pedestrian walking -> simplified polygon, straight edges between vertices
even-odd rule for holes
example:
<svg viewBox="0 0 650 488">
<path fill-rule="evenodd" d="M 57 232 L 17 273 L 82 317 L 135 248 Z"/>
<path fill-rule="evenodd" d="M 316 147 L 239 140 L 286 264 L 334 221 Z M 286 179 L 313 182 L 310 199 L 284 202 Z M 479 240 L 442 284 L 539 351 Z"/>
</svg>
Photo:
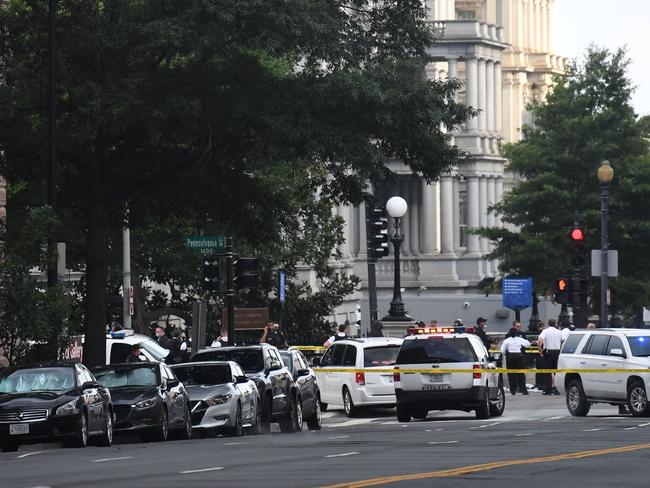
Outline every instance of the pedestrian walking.
<svg viewBox="0 0 650 488">
<path fill-rule="evenodd" d="M 525 366 L 524 357 L 522 350 L 531 346 L 529 341 L 518 336 L 517 330 L 514 327 L 509 330 L 501 347 L 501 353 L 505 355 L 507 369 L 524 369 Z M 519 391 L 524 395 L 528 395 L 525 374 L 521 373 L 508 373 L 508 381 L 511 394 L 514 395 Z"/>
<path fill-rule="evenodd" d="M 562 343 L 562 335 L 561 331 L 557 329 L 555 319 L 549 319 L 547 327 L 543 330 L 539 336 L 538 341 L 539 354 L 544 356 L 545 368 L 550 369 L 557 369 L 559 354 Z M 560 395 L 555 384 L 555 373 L 547 373 L 545 384 L 545 388 L 544 395 Z"/>
<path fill-rule="evenodd" d="M 479 317 L 476 321 L 476 327 L 474 331 L 475 335 L 479 337 L 483 343 L 486 349 L 489 351 L 493 341 L 487 334 L 484 329 L 485 329 L 488 320 L 482 317 Z"/>
</svg>

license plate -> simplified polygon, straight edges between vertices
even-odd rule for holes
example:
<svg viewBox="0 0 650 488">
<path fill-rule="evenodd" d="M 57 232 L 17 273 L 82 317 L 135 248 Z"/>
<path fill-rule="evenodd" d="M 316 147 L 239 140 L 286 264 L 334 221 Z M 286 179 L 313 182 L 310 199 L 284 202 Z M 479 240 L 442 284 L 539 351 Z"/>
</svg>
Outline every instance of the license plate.
<svg viewBox="0 0 650 488">
<path fill-rule="evenodd" d="M 442 382 L 443 378 L 443 375 L 441 374 L 430 374 L 429 377 L 429 381 L 437 383 Z"/>
<path fill-rule="evenodd" d="M 10 424 L 9 429 L 10 435 L 15 435 L 28 434 L 29 432 L 29 424 Z"/>
<path fill-rule="evenodd" d="M 451 386 L 449 385 L 424 385 L 422 388 L 422 390 L 446 390 L 451 389 Z"/>
</svg>

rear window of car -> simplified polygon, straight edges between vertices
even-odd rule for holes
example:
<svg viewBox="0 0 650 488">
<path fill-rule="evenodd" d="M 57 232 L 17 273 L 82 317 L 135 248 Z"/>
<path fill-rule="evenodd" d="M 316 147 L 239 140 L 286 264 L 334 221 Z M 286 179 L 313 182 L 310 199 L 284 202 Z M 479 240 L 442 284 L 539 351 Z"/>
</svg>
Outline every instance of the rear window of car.
<svg viewBox="0 0 650 488">
<path fill-rule="evenodd" d="M 385 346 L 368 348 L 364 349 L 364 367 L 383 366 L 389 366 L 395 364 L 400 350 L 400 346 L 397 345 L 393 346 Z"/>
<path fill-rule="evenodd" d="M 632 354 L 633 356 L 640 357 L 646 357 L 650 356 L 650 336 L 629 336 L 628 340 Z"/>
<path fill-rule="evenodd" d="M 561 353 L 567 354 L 571 354 L 575 353 L 580 342 L 584 336 L 584 334 L 570 334 L 566 340 L 562 348 Z"/>
<path fill-rule="evenodd" d="M 444 338 L 435 337 L 421 338 L 404 341 L 397 357 L 397 364 L 449 363 L 472 362 L 477 360 L 476 354 L 467 338 Z"/>
<path fill-rule="evenodd" d="M 215 349 L 195 354 L 192 358 L 192 362 L 215 361 L 233 361 L 239 364 L 242 369 L 247 373 L 256 373 L 264 370 L 264 366 L 261 349 L 243 350 L 220 350 L 220 347 Z"/>
</svg>

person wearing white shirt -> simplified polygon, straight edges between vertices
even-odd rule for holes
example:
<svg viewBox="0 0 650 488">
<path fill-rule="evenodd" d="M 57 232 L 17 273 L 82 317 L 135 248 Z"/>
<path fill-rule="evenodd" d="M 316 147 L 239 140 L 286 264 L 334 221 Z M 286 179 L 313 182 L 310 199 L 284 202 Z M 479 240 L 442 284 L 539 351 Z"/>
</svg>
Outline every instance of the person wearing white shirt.
<svg viewBox="0 0 650 488">
<path fill-rule="evenodd" d="M 506 359 L 506 364 L 508 369 L 524 369 L 525 363 L 522 349 L 530 347 L 531 343 L 526 339 L 520 337 L 517 329 L 513 327 L 509 331 L 501 347 L 501 353 L 505 355 Z M 508 381 L 511 394 L 515 395 L 518 390 L 524 395 L 528 395 L 525 374 L 521 373 L 508 373 Z"/>
<path fill-rule="evenodd" d="M 549 318 L 548 325 L 540 334 L 538 338 L 538 342 L 539 354 L 544 356 L 544 367 L 550 369 L 557 369 L 558 360 L 562 342 L 562 332 L 557 329 L 555 320 Z M 555 374 L 549 373 L 546 378 L 544 395 L 560 395 L 555 385 Z"/>
</svg>

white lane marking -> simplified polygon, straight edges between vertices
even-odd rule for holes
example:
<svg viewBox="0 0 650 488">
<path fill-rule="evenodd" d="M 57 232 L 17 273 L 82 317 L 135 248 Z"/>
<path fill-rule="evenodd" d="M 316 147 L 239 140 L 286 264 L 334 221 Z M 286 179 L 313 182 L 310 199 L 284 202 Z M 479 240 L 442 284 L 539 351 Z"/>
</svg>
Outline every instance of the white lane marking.
<svg viewBox="0 0 650 488">
<path fill-rule="evenodd" d="M 17 459 L 26 458 L 26 457 L 42 453 L 43 451 L 37 451 L 35 452 L 31 452 L 20 455 L 15 458 Z"/>
<path fill-rule="evenodd" d="M 105 458 L 93 460 L 92 462 L 98 463 L 103 462 L 115 461 L 120 460 L 132 459 L 134 457 L 132 456 L 125 456 L 121 457 Z"/>
<path fill-rule="evenodd" d="M 193 470 L 180 471 L 179 474 L 189 474 L 206 472 L 222 470 L 225 468 L 223 467 L 214 467 L 210 468 L 206 468 Z"/>
<path fill-rule="evenodd" d="M 435 441 L 429 442 L 427 443 L 431 445 L 448 444 L 454 444 L 460 442 L 457 440 L 452 440 L 450 441 Z"/>
<path fill-rule="evenodd" d="M 601 431 L 605 429 L 603 428 L 593 428 L 591 429 L 583 429 L 582 432 L 590 432 Z"/>
<path fill-rule="evenodd" d="M 330 418 L 335 416 L 338 414 L 335 412 L 324 412 L 321 414 L 322 418 Z"/>
<path fill-rule="evenodd" d="M 371 422 L 376 419 L 356 419 L 347 421 L 341 423 L 328 425 L 329 428 L 353 426 L 356 425 L 367 424 Z"/>
<path fill-rule="evenodd" d="M 350 456 L 359 454 L 359 452 L 349 452 L 347 453 L 342 453 L 338 454 L 326 455 L 325 458 L 333 458 Z"/>
<path fill-rule="evenodd" d="M 502 423 L 503 422 L 494 422 L 496 423 L 489 424 L 485 424 L 480 426 L 470 428 L 473 429 L 481 429 L 498 425 Z"/>
<path fill-rule="evenodd" d="M 532 436 L 535 435 L 532 433 L 517 433 L 519 434 L 514 434 L 515 437 Z"/>
<path fill-rule="evenodd" d="M 637 425 L 639 426 L 637 427 L 645 427 L 650 426 L 650 422 L 647 423 Z"/>
<path fill-rule="evenodd" d="M 639 427 L 633 426 L 635 427 L 630 427 L 623 429 L 626 430 L 634 430 L 638 428 Z"/>
<path fill-rule="evenodd" d="M 245 445 L 250 444 L 247 442 L 231 442 L 223 444 L 225 446 Z"/>
<path fill-rule="evenodd" d="M 351 437 L 348 435 L 341 435 L 339 436 L 331 436 L 327 438 L 329 439 L 343 439 Z"/>
<path fill-rule="evenodd" d="M 566 416 L 553 416 L 555 417 L 551 417 L 547 420 L 557 420 L 562 419 Z"/>
</svg>

